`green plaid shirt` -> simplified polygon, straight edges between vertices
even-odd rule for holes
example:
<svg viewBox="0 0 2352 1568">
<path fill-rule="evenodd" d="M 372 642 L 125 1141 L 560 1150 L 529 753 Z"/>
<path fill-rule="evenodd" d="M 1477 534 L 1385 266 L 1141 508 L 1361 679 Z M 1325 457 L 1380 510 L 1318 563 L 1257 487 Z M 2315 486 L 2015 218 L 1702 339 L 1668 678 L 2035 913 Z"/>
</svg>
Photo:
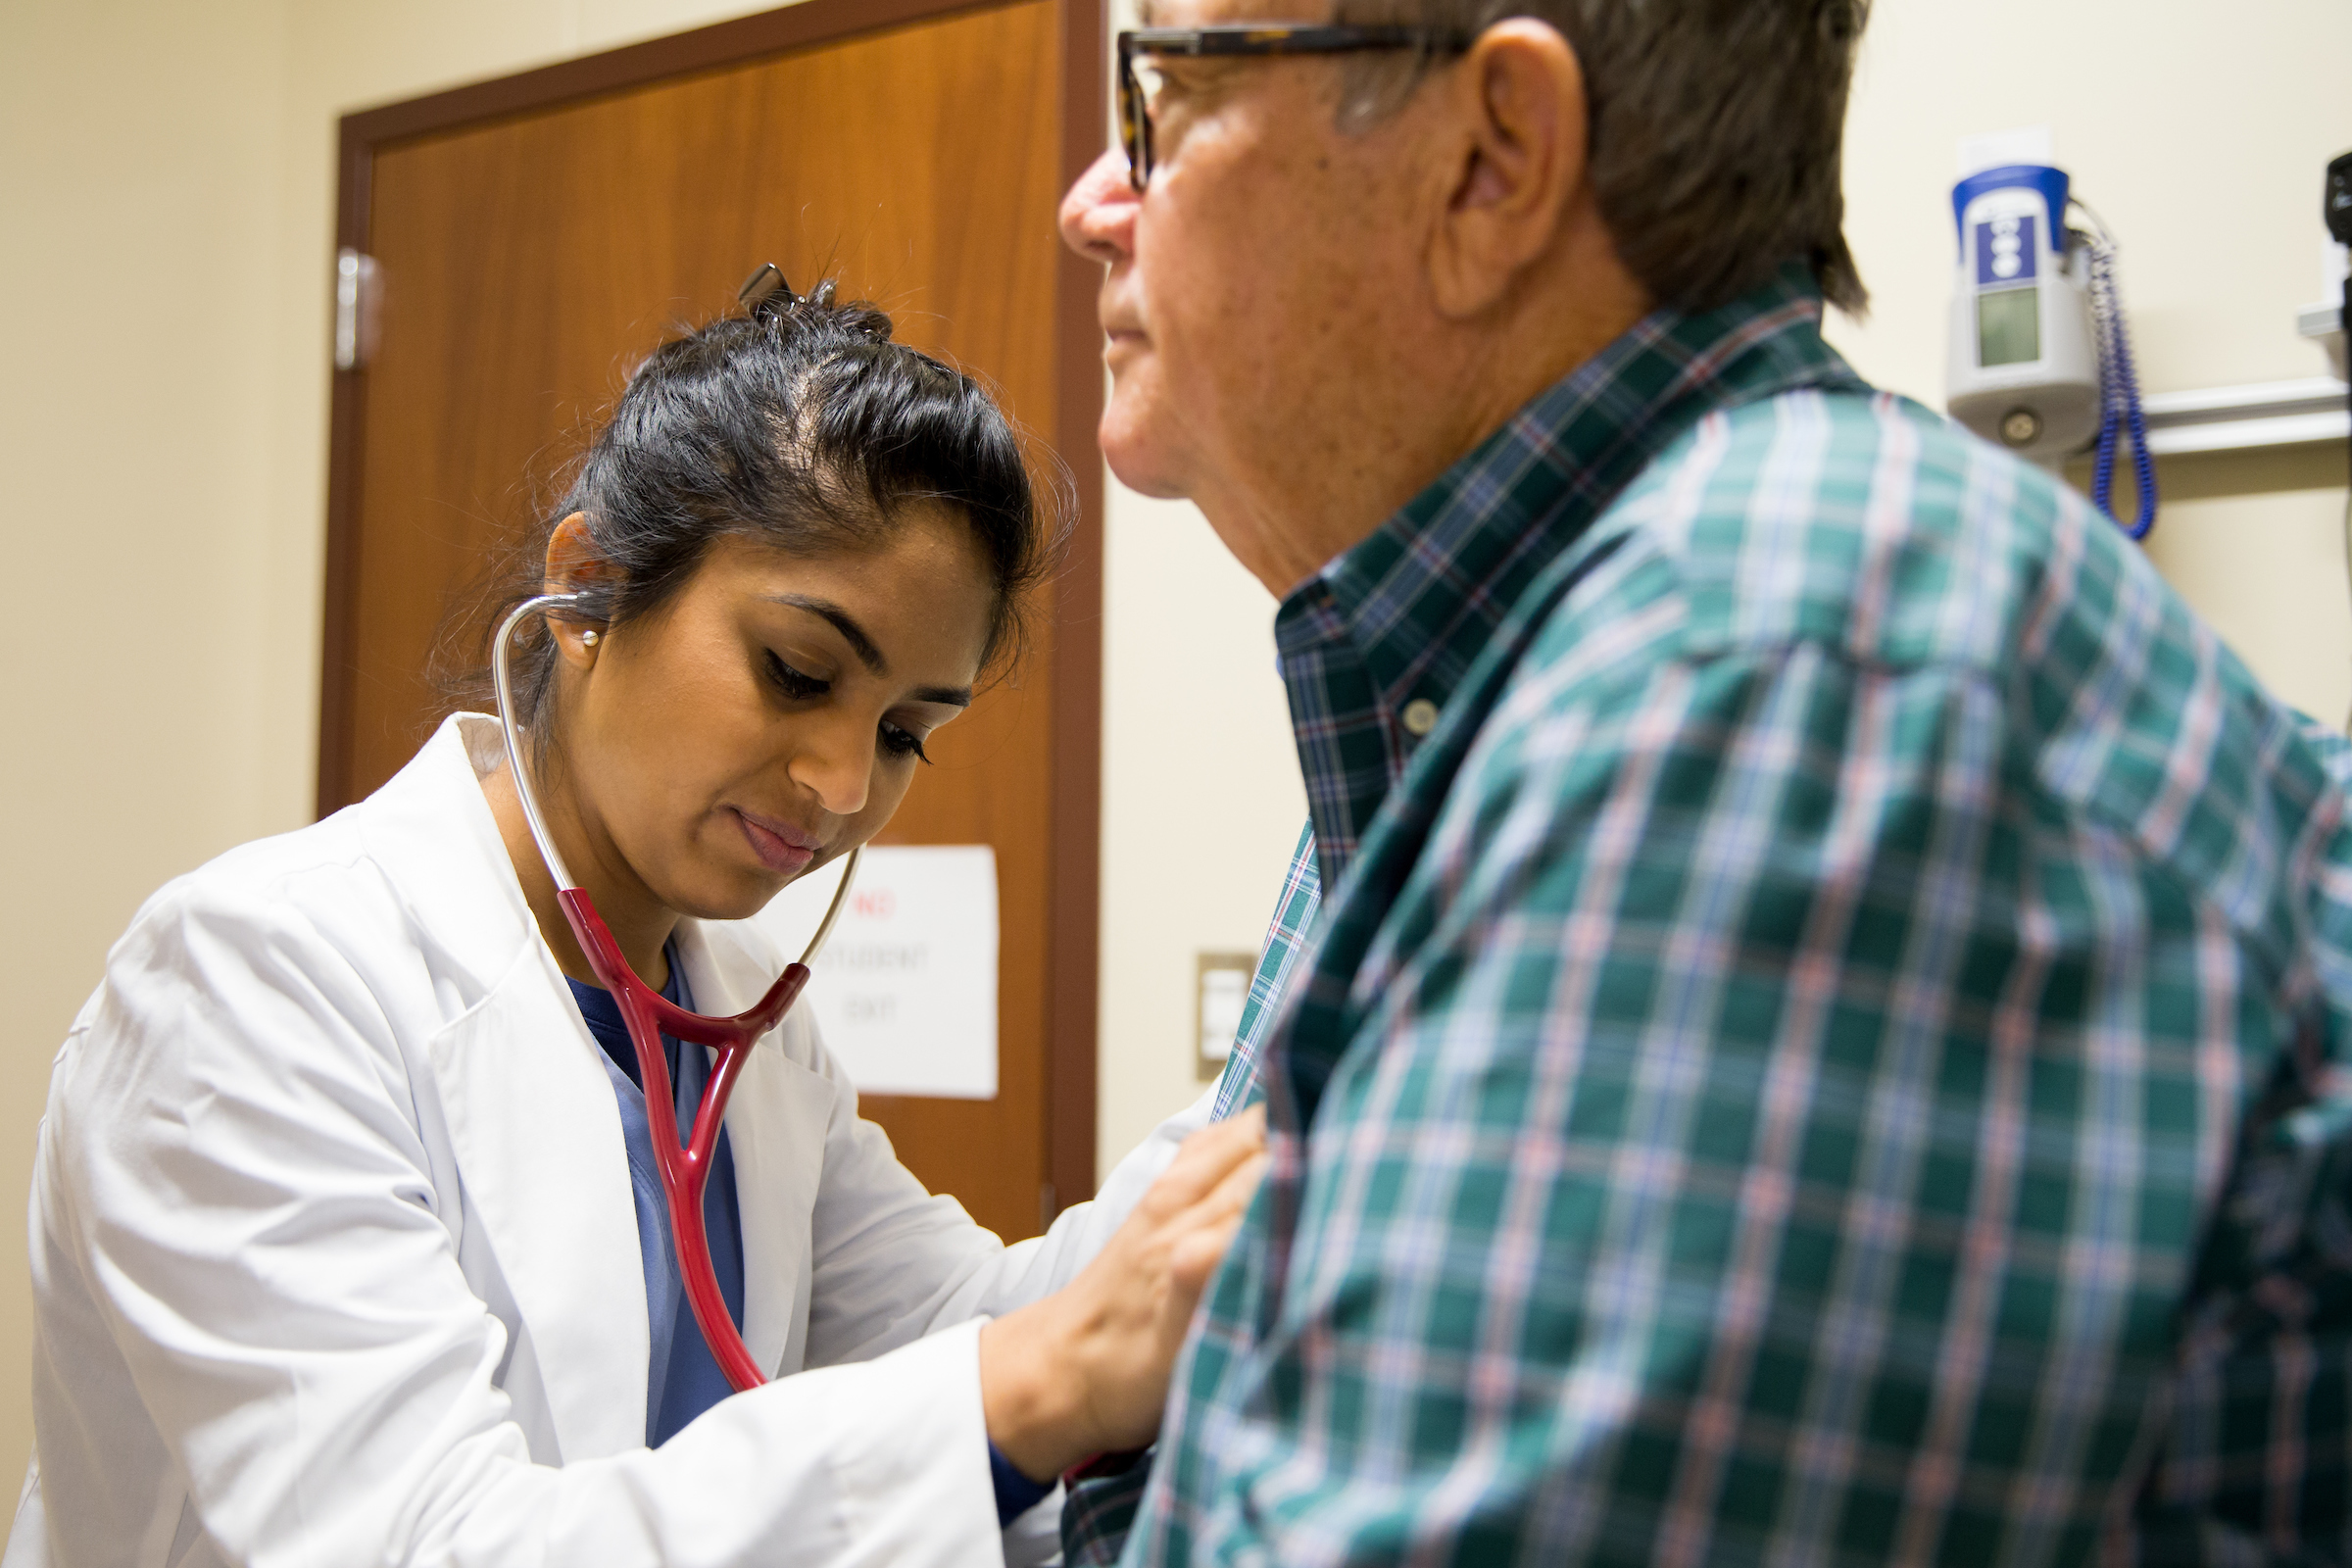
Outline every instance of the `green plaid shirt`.
<svg viewBox="0 0 2352 1568">
<path fill-rule="evenodd" d="M 1256 1069 L 1266 1034 L 1306 944 L 1311 923 L 1320 906 L 1320 884 L 1312 820 L 1302 831 L 1286 875 L 1238 1027 L 1231 1054 L 1219 1080 L 1212 1115 L 1220 1120 L 1261 1097 L 1262 1092 Z"/>
<path fill-rule="evenodd" d="M 2048 478 L 1852 376 L 1818 337 L 1818 304 L 1798 270 L 1712 317 L 1655 315 L 1544 397 L 1283 606 L 1278 625 L 1328 901 L 1273 1007 L 1257 1061 L 1270 1111 L 1271 1171 L 1179 1361 L 1155 1464 L 1077 1489 L 1064 1527 L 1073 1561 L 1152 1564 L 1522 1563 L 2338 1562 L 2352 1545 L 2352 1107 L 2335 1069 L 2352 988 L 2352 861 L 2342 743 L 2271 700 L 2108 522 Z M 1441 718 L 1416 738 L 1406 705 L 1426 700 Z"/>
</svg>

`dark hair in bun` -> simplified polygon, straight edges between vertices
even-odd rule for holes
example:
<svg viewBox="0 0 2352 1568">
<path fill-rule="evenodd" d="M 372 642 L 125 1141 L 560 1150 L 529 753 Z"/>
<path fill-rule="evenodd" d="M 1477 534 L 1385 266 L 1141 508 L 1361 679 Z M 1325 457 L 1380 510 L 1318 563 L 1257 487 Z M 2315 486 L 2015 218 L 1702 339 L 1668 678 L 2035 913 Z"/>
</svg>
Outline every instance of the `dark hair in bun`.
<svg viewBox="0 0 2352 1568">
<path fill-rule="evenodd" d="M 1043 516 L 1019 437 L 989 394 L 970 377 L 894 339 L 889 315 L 865 301 L 841 302 L 830 280 L 799 297 L 767 267 L 744 289 L 748 310 L 662 344 L 638 368 L 583 457 L 563 499 L 539 519 L 493 597 L 489 628 L 541 588 L 547 541 L 563 518 L 578 513 L 612 577 L 585 591 L 578 616 L 614 626 L 658 610 L 687 582 L 716 539 L 742 535 L 799 555 L 831 556 L 876 548 L 892 535 L 911 503 L 943 505 L 967 522 L 997 590 L 986 660 L 1018 648 L 1023 596 L 1046 574 L 1062 529 Z M 556 655 L 543 625 L 518 625 L 511 663 L 519 721 L 536 734 L 553 681 Z M 486 669 L 464 684 L 475 699 L 487 692 Z"/>
</svg>

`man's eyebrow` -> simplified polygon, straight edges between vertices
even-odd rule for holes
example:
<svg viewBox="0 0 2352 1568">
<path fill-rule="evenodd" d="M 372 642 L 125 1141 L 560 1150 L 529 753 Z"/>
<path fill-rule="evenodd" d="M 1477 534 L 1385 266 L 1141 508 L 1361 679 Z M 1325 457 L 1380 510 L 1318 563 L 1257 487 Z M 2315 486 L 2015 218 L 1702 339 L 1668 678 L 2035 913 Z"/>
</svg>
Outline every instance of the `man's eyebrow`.
<svg viewBox="0 0 2352 1568">
<path fill-rule="evenodd" d="M 842 635 L 861 663 L 873 674 L 886 675 L 888 671 L 887 660 L 857 620 L 838 605 L 821 599 L 796 594 L 764 595 L 769 601 L 815 614 L 827 621 Z M 964 701 L 970 700 L 968 690 Z"/>
</svg>

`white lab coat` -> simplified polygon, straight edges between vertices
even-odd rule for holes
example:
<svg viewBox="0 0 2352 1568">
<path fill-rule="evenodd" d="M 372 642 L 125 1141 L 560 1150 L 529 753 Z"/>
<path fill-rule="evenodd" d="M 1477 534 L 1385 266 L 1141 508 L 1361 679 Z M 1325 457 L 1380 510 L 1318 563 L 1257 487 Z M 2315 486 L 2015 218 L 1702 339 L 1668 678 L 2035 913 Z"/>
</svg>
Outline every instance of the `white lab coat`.
<svg viewBox="0 0 2352 1568">
<path fill-rule="evenodd" d="M 727 1113 L 742 1209 L 747 1347 L 778 1381 L 721 1402 L 657 1451 L 644 1446 L 650 1331 L 621 1127 L 608 1073 L 528 909 L 477 780 L 498 759 L 495 724 L 460 716 L 375 796 L 310 828 L 236 850 L 156 894 L 117 947 L 55 1062 L 30 1200 L 36 1454 L 4 1561 L 27 1565 L 597 1564 L 988 1564 L 1001 1561 L 976 1366 L 979 1320 L 1054 1290 L 1094 1254 L 1206 1107 L 1175 1117 L 1045 1237 L 1008 1249 L 904 1170 L 800 1008 L 753 1051 Z M 684 922 L 677 943 L 697 1005 L 725 1014 L 757 1001 L 784 961 L 748 926 Z M 1027 1546 L 1051 1549 L 1054 1509 L 1029 1517 Z"/>
</svg>

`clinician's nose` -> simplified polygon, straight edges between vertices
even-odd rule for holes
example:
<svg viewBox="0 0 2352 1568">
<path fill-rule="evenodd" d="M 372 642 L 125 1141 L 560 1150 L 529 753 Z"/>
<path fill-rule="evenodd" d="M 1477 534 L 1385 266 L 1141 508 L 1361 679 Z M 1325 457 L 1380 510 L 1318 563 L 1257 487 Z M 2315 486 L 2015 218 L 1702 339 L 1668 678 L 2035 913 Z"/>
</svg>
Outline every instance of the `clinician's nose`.
<svg viewBox="0 0 2352 1568">
<path fill-rule="evenodd" d="M 853 722 L 829 722 L 804 730 L 798 750 L 787 764 L 788 778 L 815 795 L 826 812 L 847 817 L 860 811 L 866 803 L 876 757 L 874 729 Z"/>
<path fill-rule="evenodd" d="M 1060 207 L 1059 227 L 1066 244 L 1082 256 L 1109 265 L 1130 257 L 1139 199 L 1130 182 L 1128 161 L 1118 148 L 1107 149 L 1069 189 Z"/>
</svg>

